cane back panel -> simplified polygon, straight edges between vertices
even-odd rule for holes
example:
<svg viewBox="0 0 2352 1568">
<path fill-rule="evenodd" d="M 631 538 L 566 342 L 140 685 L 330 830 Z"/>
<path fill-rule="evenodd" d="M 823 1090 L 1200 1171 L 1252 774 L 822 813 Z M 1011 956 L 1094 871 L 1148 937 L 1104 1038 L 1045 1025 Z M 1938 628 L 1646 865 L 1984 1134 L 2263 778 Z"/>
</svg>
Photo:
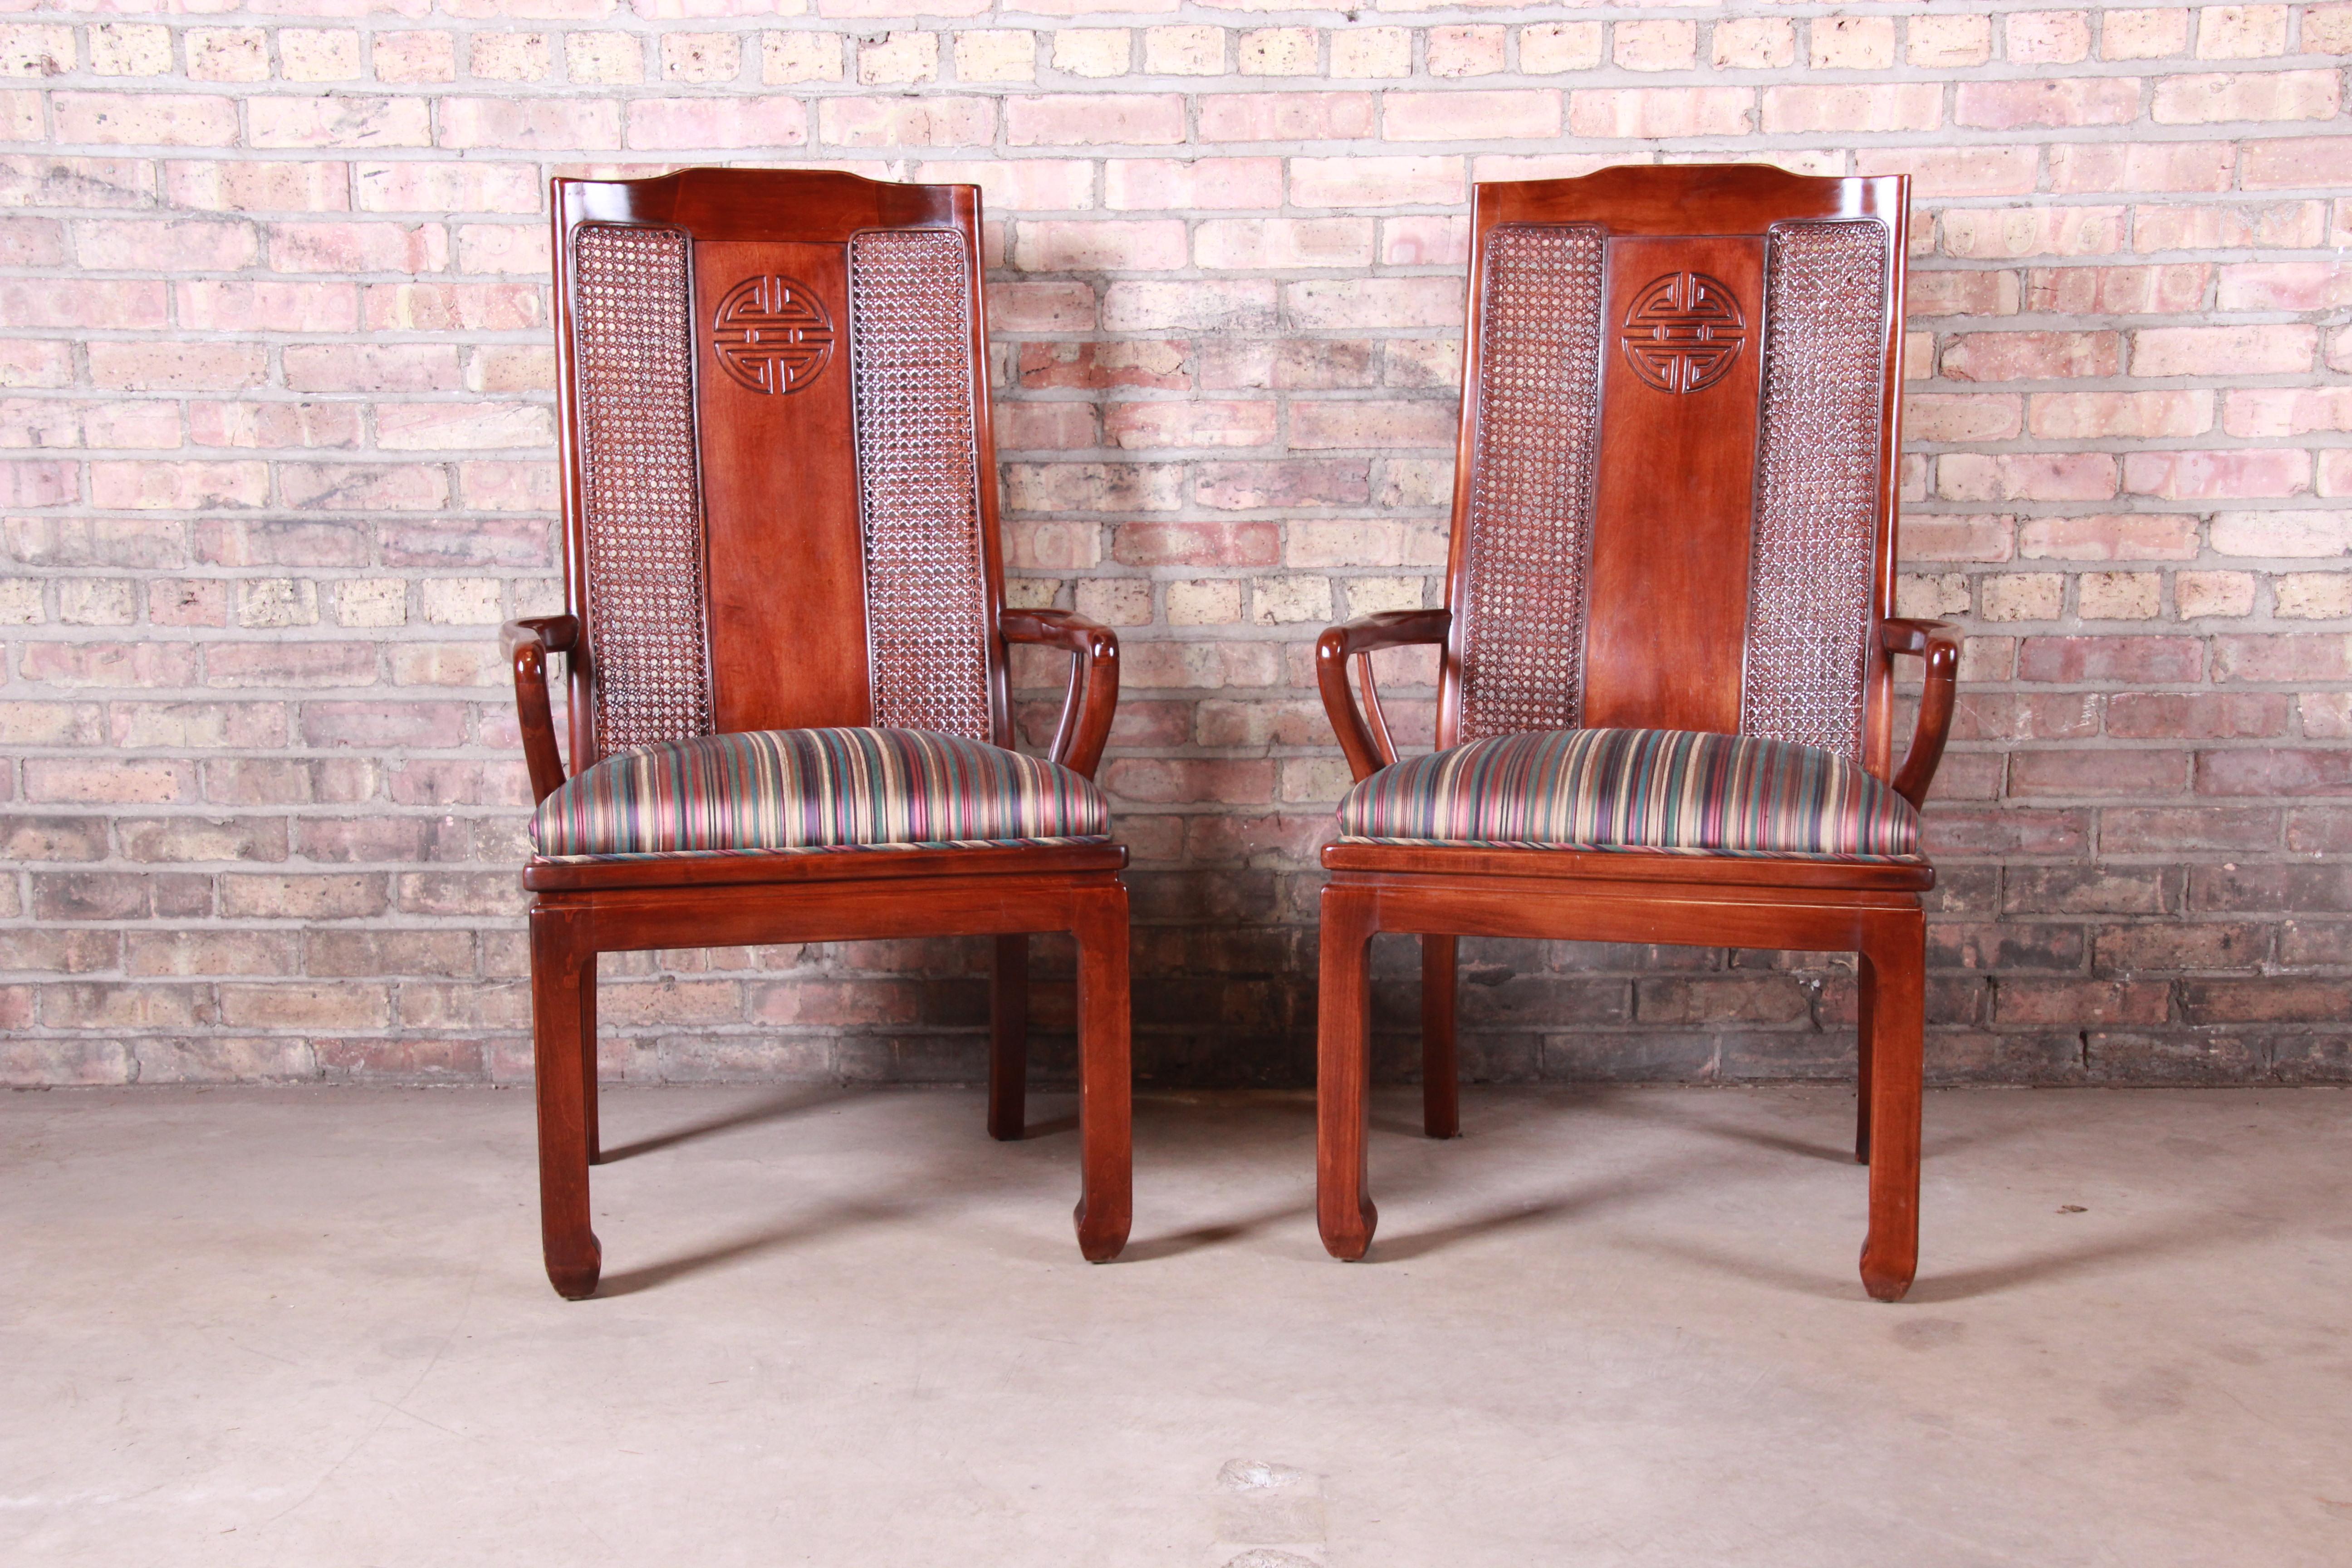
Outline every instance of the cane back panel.
<svg viewBox="0 0 2352 1568">
<path fill-rule="evenodd" d="M 618 751 L 710 731 L 710 682 L 706 657 L 701 499 L 694 441 L 689 244 L 678 231 L 596 224 L 579 229 L 573 252 L 575 389 L 589 604 L 586 617 L 593 640 L 596 728 L 604 750 Z"/>
<path fill-rule="evenodd" d="M 961 221 L 890 226 L 888 207 L 906 208 L 952 188 L 882 186 L 849 176 L 693 171 L 653 182 L 560 183 L 559 239 L 570 285 L 565 399 L 573 454 L 569 491 L 573 603 L 588 631 L 584 755 L 717 731 L 873 723 L 1002 740 L 1001 653 L 993 634 L 993 521 L 971 241 Z M 805 205 L 817 215 L 800 233 L 793 215 Z M 790 204 L 807 191 L 844 201 Z M 976 198 L 953 213 L 977 226 Z"/>
<path fill-rule="evenodd" d="M 1497 222 L 1482 234 L 1457 523 L 1453 739 L 1465 741 L 1529 730 L 1619 724 L 1722 731 L 1810 743 L 1864 760 L 1870 646 L 1881 604 L 1895 233 L 1880 217 L 1759 222 L 1750 232 L 1682 234 L 1671 216 L 1619 229 L 1604 208 L 1549 222 Z"/>
</svg>

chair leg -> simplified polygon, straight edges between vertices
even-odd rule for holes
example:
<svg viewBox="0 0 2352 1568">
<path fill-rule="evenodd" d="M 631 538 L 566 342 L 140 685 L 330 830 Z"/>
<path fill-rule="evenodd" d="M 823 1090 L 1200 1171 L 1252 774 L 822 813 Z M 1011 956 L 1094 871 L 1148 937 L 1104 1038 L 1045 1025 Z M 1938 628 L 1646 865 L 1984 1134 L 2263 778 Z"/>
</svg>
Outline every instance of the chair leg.
<svg viewBox="0 0 2352 1568">
<path fill-rule="evenodd" d="M 598 955 L 591 951 L 581 960 L 580 997 L 582 1047 L 583 1141 L 589 1165 L 601 1163 L 600 1103 L 598 1071 L 599 1034 L 597 1010 Z"/>
<path fill-rule="evenodd" d="M 1028 939 L 1025 933 L 996 936 L 990 996 L 991 1022 L 988 1131 L 998 1141 L 1019 1141 L 1024 1135 L 1025 1125 L 1025 1081 L 1027 1052 L 1028 984 Z"/>
<path fill-rule="evenodd" d="M 1906 911 L 1877 922 L 1864 957 L 1874 973 L 1869 992 L 1870 1089 L 1869 1228 L 1862 1254 L 1861 1273 L 1869 1295 L 1882 1300 L 1899 1300 L 1910 1287 L 1916 1272 L 1924 1039 L 1924 920 L 1918 911 Z"/>
<path fill-rule="evenodd" d="M 1421 938 L 1423 963 L 1422 1014 L 1424 1133 L 1432 1139 L 1449 1139 L 1459 1135 L 1459 1078 L 1456 1023 L 1456 936 L 1426 934 Z"/>
<path fill-rule="evenodd" d="M 1377 1225 L 1377 1210 L 1368 1194 L 1367 1145 L 1369 1126 L 1369 943 L 1377 921 L 1372 895 L 1361 889 L 1326 885 L 1321 894 L 1318 1052 L 1318 1224 L 1327 1251 L 1344 1261 L 1364 1257 Z"/>
<path fill-rule="evenodd" d="M 559 1294 L 574 1300 L 593 1294 L 601 1273 L 601 1248 L 591 1226 L 586 1087 L 593 1073 L 593 1038 L 583 1001 L 593 979 L 593 957 L 582 941 L 581 921 L 566 911 L 535 907 L 530 915 L 534 1053 L 543 1252 L 548 1277 Z"/>
<path fill-rule="evenodd" d="M 1127 892 L 1121 884 L 1079 891 L 1073 925 L 1077 950 L 1077 1020 L 1080 1082 L 1081 1197 L 1074 1215 L 1082 1256 L 1094 1262 L 1108 1262 L 1123 1249 L 1131 1227 L 1132 1176 L 1129 937 Z"/>
<path fill-rule="evenodd" d="M 1867 1165 L 1871 1156 L 1871 1111 L 1874 1058 L 1873 1041 L 1875 983 L 1874 970 L 1868 954 L 1857 954 L 1858 990 L 1855 1161 Z"/>
</svg>

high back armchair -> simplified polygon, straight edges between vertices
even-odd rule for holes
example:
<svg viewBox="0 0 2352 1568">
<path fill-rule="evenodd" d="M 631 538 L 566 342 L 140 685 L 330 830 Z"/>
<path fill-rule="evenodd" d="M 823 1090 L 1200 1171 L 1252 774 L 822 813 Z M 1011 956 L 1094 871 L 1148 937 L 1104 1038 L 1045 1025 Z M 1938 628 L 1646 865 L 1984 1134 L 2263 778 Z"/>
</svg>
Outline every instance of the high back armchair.
<svg viewBox="0 0 2352 1568">
<path fill-rule="evenodd" d="M 1916 1273 L 1927 864 L 1916 815 L 1941 754 L 1953 700 L 1958 642 L 1948 626 L 1892 618 L 1906 181 L 1803 177 L 1764 167 L 1656 166 L 1476 188 L 1461 421 L 1445 608 L 1388 613 L 1324 632 L 1317 648 L 1320 693 L 1357 782 L 1343 800 L 1320 910 L 1318 1223 L 1328 1249 L 1345 1259 L 1366 1252 L 1377 1216 L 1366 1188 L 1368 940 L 1381 930 L 1422 933 L 1424 1125 L 1431 1137 L 1457 1131 L 1454 964 L 1461 934 L 1858 952 L 1860 1157 L 1869 1163 L 1869 1226 L 1860 1269 L 1872 1296 L 1899 1299 Z M 1436 752 L 1400 762 L 1380 710 L 1370 654 L 1409 643 L 1442 647 Z M 1890 768 L 1894 655 L 1925 658 L 1919 726 L 1898 773 Z"/>
<path fill-rule="evenodd" d="M 971 186 L 890 184 L 835 173 L 692 170 L 648 180 L 552 183 L 567 613 L 511 624 L 506 632 L 534 797 L 530 922 L 543 1244 L 549 1279 L 566 1298 L 593 1292 L 602 1263 L 588 1209 L 588 1167 L 597 1160 L 596 955 L 609 951 L 960 934 L 995 935 L 988 1127 L 1000 1139 L 1022 1135 L 1027 932 L 1068 931 L 1076 938 L 1082 1187 L 1076 1225 L 1084 1256 L 1101 1261 L 1123 1247 L 1129 1218 L 1129 941 L 1123 848 L 1111 841 L 1095 773 L 1118 696 L 1118 642 L 1108 630 L 1063 612 L 1003 608 L 982 298 L 979 193 Z M 1041 643 L 1073 654 L 1069 690 L 1049 759 L 1014 752 L 1004 667 L 1008 642 Z M 559 756 L 547 683 L 547 654 L 568 656 L 569 773 Z"/>
</svg>

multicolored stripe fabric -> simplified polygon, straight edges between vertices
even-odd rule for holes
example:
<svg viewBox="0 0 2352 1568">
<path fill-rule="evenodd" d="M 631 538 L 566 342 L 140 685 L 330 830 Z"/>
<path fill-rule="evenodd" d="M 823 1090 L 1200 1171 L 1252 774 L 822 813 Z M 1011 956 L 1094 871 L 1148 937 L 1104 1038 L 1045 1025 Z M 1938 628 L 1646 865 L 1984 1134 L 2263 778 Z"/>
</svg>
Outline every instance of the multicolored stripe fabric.
<svg viewBox="0 0 2352 1568">
<path fill-rule="evenodd" d="M 1107 841 L 1108 803 L 1094 783 L 1060 765 L 960 736 L 900 729 L 836 728 L 712 734 L 652 745 L 604 759 L 541 802 L 532 824 L 533 846 L 543 859 L 573 859 L 687 854 L 744 855 L 821 850 L 1082 844 Z"/>
<path fill-rule="evenodd" d="M 1526 732 L 1478 741 L 1389 766 L 1357 784 L 1339 806 L 1342 838 L 1359 842 L 1458 845 L 1879 861 L 1919 859 L 1917 815 L 1908 802 L 1853 763 L 1828 751 L 1790 742 L 1720 733 L 1650 730 L 1597 729 Z"/>
</svg>

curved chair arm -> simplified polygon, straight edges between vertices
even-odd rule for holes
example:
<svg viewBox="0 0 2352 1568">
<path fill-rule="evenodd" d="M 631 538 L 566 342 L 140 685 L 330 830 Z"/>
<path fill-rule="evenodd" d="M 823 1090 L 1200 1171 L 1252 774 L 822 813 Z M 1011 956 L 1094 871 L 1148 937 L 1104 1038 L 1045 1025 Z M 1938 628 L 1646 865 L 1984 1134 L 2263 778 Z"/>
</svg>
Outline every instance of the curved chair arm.
<svg viewBox="0 0 2352 1568">
<path fill-rule="evenodd" d="M 1922 807 L 1945 748 L 1954 710 L 1961 635 L 1951 624 L 1938 620 L 1891 618 L 1882 623 L 1881 646 L 1888 655 L 1916 655 L 1925 659 L 1924 686 L 1916 732 L 1892 786 L 1916 808 Z"/>
<path fill-rule="evenodd" d="M 1322 703 L 1357 781 L 1396 761 L 1395 749 L 1381 707 L 1370 655 L 1379 648 L 1444 642 L 1450 628 L 1450 610 L 1438 608 L 1384 612 L 1324 630 L 1317 643 L 1317 678 Z M 1349 682 L 1349 665 L 1355 665 L 1371 722 L 1369 728 L 1358 711 Z"/>
<path fill-rule="evenodd" d="M 502 647 L 512 667 L 521 737 L 535 801 L 543 801 L 566 781 L 558 748 L 550 705 L 546 656 L 551 651 L 568 652 L 577 646 L 580 624 L 570 614 L 510 621 L 501 630 Z"/>
<path fill-rule="evenodd" d="M 1119 684 L 1118 643 L 1114 631 L 1083 616 L 1056 609 L 1007 609 L 1001 613 L 998 629 L 1006 641 L 1061 648 L 1074 655 L 1066 700 L 1051 749 L 1051 759 L 1091 780 L 1099 763 L 1116 708 Z"/>
</svg>

